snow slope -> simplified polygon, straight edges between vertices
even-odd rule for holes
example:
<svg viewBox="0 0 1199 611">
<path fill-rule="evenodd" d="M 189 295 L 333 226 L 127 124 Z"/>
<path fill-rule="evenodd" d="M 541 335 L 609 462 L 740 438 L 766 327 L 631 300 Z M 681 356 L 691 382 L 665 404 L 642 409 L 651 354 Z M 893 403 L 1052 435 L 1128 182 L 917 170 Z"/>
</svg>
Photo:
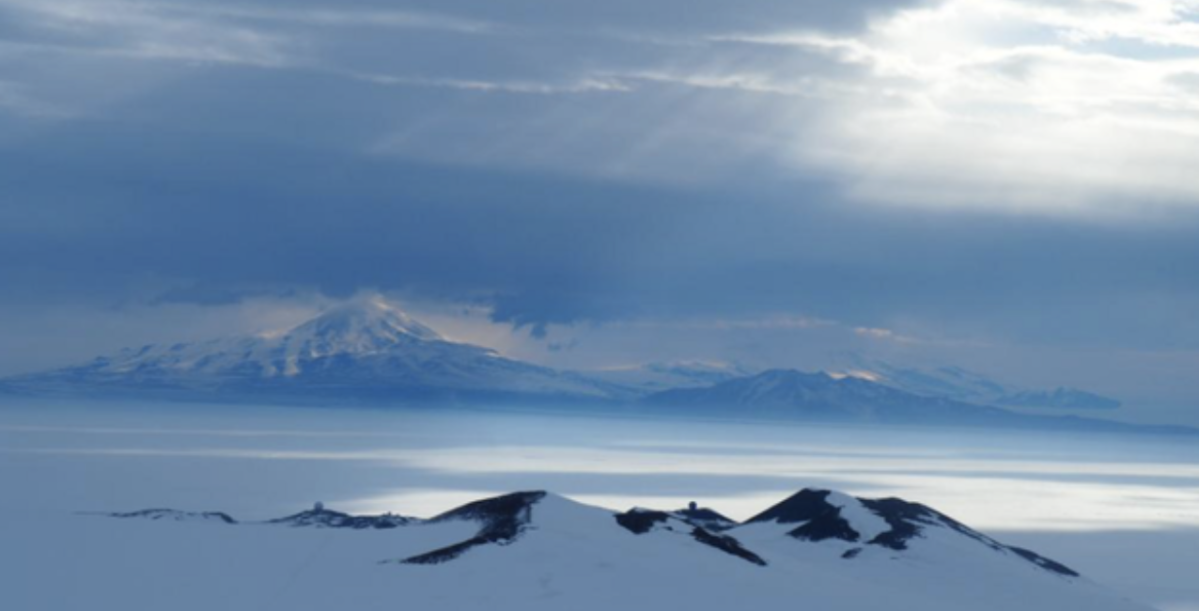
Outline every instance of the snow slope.
<svg viewBox="0 0 1199 611">
<path fill-rule="evenodd" d="M 1001 408 L 973 404 L 938 396 L 927 396 L 913 393 L 862 377 L 850 376 L 834 376 L 827 373 L 777 369 L 704 387 L 674 389 L 648 395 L 643 401 L 645 405 L 676 412 L 683 408 L 690 414 L 727 414 L 745 417 L 762 417 L 827 422 L 857 422 L 885 424 L 975 426 L 994 428 L 1021 428 L 1047 430 L 1134 432 L 1195 435 L 1199 431 L 1188 427 L 1135 425 L 1090 418 L 1025 414 Z"/>
<path fill-rule="evenodd" d="M 1074 388 L 1060 387 L 1050 390 L 1033 390 L 1016 388 L 983 375 L 960 367 L 944 366 L 928 369 L 901 367 L 882 361 L 865 359 L 851 354 L 845 375 L 866 379 L 919 395 L 938 397 L 979 404 L 1031 408 L 1073 410 L 1114 410 L 1122 405 L 1118 400 Z"/>
<path fill-rule="evenodd" d="M 585 371 L 589 377 L 635 389 L 646 394 L 670 389 L 708 386 L 753 374 L 753 371 L 734 363 L 699 361 L 684 361 L 644 363 L 639 365 Z"/>
<path fill-rule="evenodd" d="M 553 398 L 589 400 L 623 397 L 626 391 L 619 386 L 502 357 L 491 349 L 449 341 L 378 296 L 351 301 L 291 329 L 250 336 L 234 337 L 204 342 L 146 346 L 97 359 L 85 365 L 10 380 L 16 388 L 44 392 L 128 395 L 158 393 L 170 396 L 190 393 L 202 398 L 279 398 L 289 400 L 325 397 L 343 399 L 424 400 L 487 399 L 491 400 Z"/>
<path fill-rule="evenodd" d="M 249 523 L 199 518 L 166 521 L 128 513 L 116 516 L 77 515 L 52 522 L 53 528 L 20 528 L 6 545 L 22 554 L 1 553 L 0 608 L 54 611 L 96 609 L 197 611 L 214 609 L 363 610 L 385 609 L 544 610 L 680 609 L 701 610 L 802 608 L 840 611 L 876 609 L 1133 611 L 1146 609 L 1027 551 L 1008 548 L 928 508 L 895 499 L 871 501 L 818 490 L 804 490 L 745 523 L 715 533 L 690 522 L 682 512 L 635 510 L 620 514 L 542 492 L 516 493 L 472 503 L 428 520 L 402 519 L 385 528 L 362 528 L 311 520 Z"/>
</svg>

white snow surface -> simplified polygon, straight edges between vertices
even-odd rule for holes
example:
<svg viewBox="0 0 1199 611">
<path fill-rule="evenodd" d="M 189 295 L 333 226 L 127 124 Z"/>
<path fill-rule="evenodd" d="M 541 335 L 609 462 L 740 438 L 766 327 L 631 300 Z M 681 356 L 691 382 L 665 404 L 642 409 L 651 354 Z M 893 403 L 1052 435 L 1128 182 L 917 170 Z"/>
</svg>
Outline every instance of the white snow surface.
<svg viewBox="0 0 1199 611">
<path fill-rule="evenodd" d="M 337 388 L 343 396 L 365 388 L 385 388 L 390 396 L 405 389 L 567 396 L 586 398 L 623 396 L 627 389 L 577 375 L 506 358 L 490 348 L 450 341 L 380 297 L 365 297 L 337 306 L 294 328 L 192 343 L 152 345 L 126 349 L 83 365 L 18 378 L 19 383 L 30 383 L 37 389 L 112 388 L 127 390 L 174 390 L 235 393 L 249 389 L 270 395 L 269 391 L 305 395 L 304 390 Z"/>
<path fill-rule="evenodd" d="M 412 347 L 422 342 L 445 342 L 444 338 L 431 329 L 413 319 L 400 309 L 379 297 L 361 299 L 327 310 L 317 317 L 290 329 L 272 331 L 250 336 L 233 337 L 195 343 L 147 346 L 139 349 L 128 349 L 111 358 L 101 370 L 111 374 L 129 373 L 148 366 L 179 372 L 219 374 L 248 367 L 256 368 L 262 377 L 293 376 L 300 374 L 304 361 L 338 355 L 362 357 L 388 352 L 398 346 Z"/>
<path fill-rule="evenodd" d="M 854 530 L 860 534 L 861 540 L 865 542 L 874 539 L 877 535 L 888 532 L 891 528 L 885 520 L 867 508 L 856 498 L 833 490 L 825 500 L 830 504 L 840 508 L 840 516 L 846 520 Z"/>
<path fill-rule="evenodd" d="M 588 377 L 638 389 L 643 392 L 654 392 L 678 388 L 695 388 L 707 386 L 754 374 L 755 371 L 734 363 L 715 361 L 680 360 L 682 361 L 654 362 L 637 365 L 591 370 L 585 372 Z"/>
<path fill-rule="evenodd" d="M 517 609 L 586 611 L 687 609 L 691 611 L 795 608 L 828 610 L 919 609 L 923 611 L 1046 610 L 1129 611 L 1146 609 L 1084 579 L 1070 579 L 1042 570 L 1013 555 L 998 552 L 949 529 L 931 529 L 904 552 L 869 546 L 851 560 L 841 557 L 849 542 L 802 542 L 758 523 L 727 532 L 769 562 L 764 568 L 698 542 L 684 528 L 656 529 L 639 536 L 618 525 L 612 512 L 550 494 L 532 506 L 529 524 L 515 542 L 475 546 L 456 559 L 429 566 L 391 562 L 466 540 L 481 526 L 470 519 L 427 522 L 385 530 L 287 528 L 259 523 L 221 524 L 208 521 L 168 522 L 71 514 L 32 528 L 10 530 L 6 548 L 25 550 L 22 554 L 0 554 L 0 609 L 53 611 L 110 609 L 133 611 L 289 610 L 295 611 L 427 609 L 508 611 Z M 836 496 L 844 509 L 854 506 L 845 496 Z M 862 518 L 857 509 L 847 509 L 852 519 Z"/>
</svg>

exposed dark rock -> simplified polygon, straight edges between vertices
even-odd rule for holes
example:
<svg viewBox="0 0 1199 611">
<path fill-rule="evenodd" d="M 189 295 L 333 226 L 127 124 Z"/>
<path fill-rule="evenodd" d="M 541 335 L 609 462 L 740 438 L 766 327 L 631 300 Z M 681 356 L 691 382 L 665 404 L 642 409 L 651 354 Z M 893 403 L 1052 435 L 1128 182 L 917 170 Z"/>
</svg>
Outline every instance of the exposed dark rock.
<svg viewBox="0 0 1199 611">
<path fill-rule="evenodd" d="M 715 534 L 700 526 L 689 523 L 675 514 L 653 510 L 635 509 L 615 516 L 616 523 L 635 534 L 640 535 L 649 532 L 659 525 L 664 525 L 665 530 L 673 530 L 669 522 L 690 527 L 690 536 L 698 542 L 760 566 L 765 566 L 766 562 L 761 557 L 745 548 L 732 536 Z"/>
<path fill-rule="evenodd" d="M 760 566 L 766 566 L 766 562 L 761 557 L 745 548 L 732 536 L 713 534 L 700 527 L 695 527 L 691 534 L 696 541 L 715 548 Z"/>
<path fill-rule="evenodd" d="M 854 542 L 860 540 L 860 535 L 840 514 L 840 508 L 828 503 L 829 491 L 804 489 L 749 520 L 750 523 L 773 521 L 783 524 L 802 523 L 799 527 L 789 532 L 789 535 L 802 540 L 821 541 L 832 539 Z"/>
<path fill-rule="evenodd" d="M 402 516 L 389 514 L 374 516 L 355 516 L 322 508 L 318 507 L 289 516 L 268 521 L 269 524 L 278 524 L 296 527 L 335 528 L 345 528 L 358 530 L 373 529 L 391 529 L 411 523 L 413 519 Z"/>
<path fill-rule="evenodd" d="M 1006 549 L 1002 544 L 970 528 L 948 516 L 921 504 L 908 502 L 898 498 L 886 498 L 873 500 L 865 499 L 861 501 L 866 507 L 881 517 L 891 526 L 891 530 L 875 537 L 869 543 L 883 546 L 898 550 L 906 549 L 908 541 L 921 536 L 923 526 L 944 526 L 997 550 Z"/>
<path fill-rule="evenodd" d="M 788 535 L 799 539 L 817 542 L 831 539 L 835 539 L 850 542 L 857 542 L 860 538 L 860 534 L 843 518 L 838 515 L 830 515 L 815 519 L 789 532 Z"/>
<path fill-rule="evenodd" d="M 794 526 L 786 535 L 805 541 L 837 540 L 882 547 L 899 552 L 907 550 L 912 541 L 926 536 L 927 529 L 945 529 L 973 540 L 998 553 L 1017 557 L 1040 569 L 1068 578 L 1079 577 L 1078 573 L 1068 567 L 1026 549 L 1005 545 L 927 506 L 896 498 L 859 499 L 863 507 L 885 521 L 889 529 L 862 543 L 862 536 L 842 514 L 842 508 L 829 502 L 830 491 L 804 489 L 750 519 L 748 523 L 768 522 Z M 514 493 L 470 503 L 433 518 L 428 522 L 469 521 L 478 524 L 478 531 L 468 539 L 397 561 L 406 564 L 437 564 L 453 560 L 472 548 L 484 545 L 507 545 L 517 540 L 532 522 L 533 507 L 547 495 L 544 491 Z M 638 509 L 613 516 L 619 525 L 637 536 L 659 529 L 692 537 L 695 541 L 759 566 L 768 564 L 763 558 L 746 548 L 733 536 L 714 531 L 706 524 L 714 524 L 716 528 L 731 528 L 735 522 L 712 510 L 700 508 L 693 503 L 689 508 L 672 512 Z M 355 516 L 326 509 L 318 503 L 313 509 L 265 523 L 305 527 L 353 529 L 388 529 L 419 521 L 398 515 Z M 99 514 L 115 518 L 172 521 L 202 521 L 224 524 L 238 524 L 235 519 L 223 512 L 191 512 L 157 508 L 137 511 Z M 841 557 L 847 559 L 857 558 L 866 547 L 859 545 L 843 550 Z"/>
<path fill-rule="evenodd" d="M 518 492 L 470 503 L 435 517 L 430 521 L 435 523 L 453 520 L 471 520 L 483 522 L 488 530 L 514 536 L 522 525 L 527 524 L 531 514 L 531 507 L 546 496 L 545 491 L 529 491 L 527 492 Z"/>
<path fill-rule="evenodd" d="M 1012 546 L 1008 546 L 1007 549 L 1025 559 L 1046 570 L 1070 577 L 1079 577 L 1080 574 L 1062 564 L 1039 555 L 1031 551 L 1025 549 Z"/>
<path fill-rule="evenodd" d="M 479 535 L 458 543 L 442 548 L 407 558 L 401 561 L 404 564 L 412 564 L 427 565 L 438 564 L 455 559 L 468 550 L 474 547 L 491 543 L 497 543 L 505 540 Z"/>
<path fill-rule="evenodd" d="M 833 513 L 839 514 L 839 509 L 826 501 L 830 491 L 823 490 L 803 489 L 748 520 L 747 523 L 768 522 L 772 521 L 785 524 L 805 522 Z"/>
<path fill-rule="evenodd" d="M 1022 558 L 1045 570 L 1069 577 L 1076 577 L 1080 575 L 1066 566 L 1025 549 L 1005 545 L 964 525 L 953 518 L 921 504 L 909 502 L 896 498 L 873 500 L 860 500 L 866 507 L 884 519 L 891 526 L 891 530 L 877 536 L 868 543 L 882 546 L 897 550 L 905 550 L 909 541 L 920 536 L 924 527 L 947 527 L 996 551 L 1013 553 Z"/>
<path fill-rule="evenodd" d="M 622 514 L 617 514 L 615 518 L 618 524 L 633 533 L 639 535 L 651 531 L 655 525 L 666 523 L 671 519 L 671 515 L 663 511 L 642 510 L 634 509 Z"/>
<path fill-rule="evenodd" d="M 895 550 L 906 550 L 908 541 L 921 535 L 921 525 L 935 524 L 932 510 L 922 505 L 911 503 L 895 498 L 872 500 L 868 499 L 860 501 L 865 507 L 884 519 L 890 527 L 889 531 L 881 533 L 869 541 L 869 544 L 878 545 Z"/>
<path fill-rule="evenodd" d="M 464 541 L 401 560 L 405 564 L 437 564 L 453 560 L 474 547 L 490 544 L 506 545 L 514 541 L 523 531 L 531 519 L 533 505 L 546 496 L 544 491 L 514 493 L 471 503 L 435 517 L 430 521 L 435 523 L 456 520 L 468 520 L 480 522 L 482 526 L 476 535 Z"/>
<path fill-rule="evenodd" d="M 737 522 L 711 509 L 698 507 L 693 503 L 691 507 L 673 512 L 674 515 L 695 526 L 701 527 L 711 532 L 717 532 L 729 529 L 737 525 Z"/>
<path fill-rule="evenodd" d="M 118 512 L 103 514 L 110 517 L 126 519 L 138 519 L 184 521 L 218 521 L 227 524 L 237 524 L 237 521 L 227 514 L 222 512 L 189 512 L 163 508 L 154 508 L 130 512 Z"/>
</svg>

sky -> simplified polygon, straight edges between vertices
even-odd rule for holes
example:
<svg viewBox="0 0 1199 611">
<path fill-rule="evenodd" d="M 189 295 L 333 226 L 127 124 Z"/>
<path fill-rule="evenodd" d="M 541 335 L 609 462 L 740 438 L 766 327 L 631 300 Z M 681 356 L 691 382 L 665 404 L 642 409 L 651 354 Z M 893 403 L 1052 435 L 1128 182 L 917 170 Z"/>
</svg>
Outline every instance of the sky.
<svg viewBox="0 0 1199 611">
<path fill-rule="evenodd" d="M 454 338 L 495 346 L 506 354 L 560 367 L 591 368 L 661 360 L 723 360 L 759 367 L 830 368 L 852 354 L 918 366 L 961 365 L 1025 386 L 1076 386 L 1124 399 L 1130 418 L 1199 422 L 1199 136 L 1199 2 L 1146 0 L 687 1 L 244 1 L 0 0 L 0 376 L 75 362 L 128 345 L 209 337 L 295 323 L 330 303 L 372 290 L 394 298 Z"/>
</svg>

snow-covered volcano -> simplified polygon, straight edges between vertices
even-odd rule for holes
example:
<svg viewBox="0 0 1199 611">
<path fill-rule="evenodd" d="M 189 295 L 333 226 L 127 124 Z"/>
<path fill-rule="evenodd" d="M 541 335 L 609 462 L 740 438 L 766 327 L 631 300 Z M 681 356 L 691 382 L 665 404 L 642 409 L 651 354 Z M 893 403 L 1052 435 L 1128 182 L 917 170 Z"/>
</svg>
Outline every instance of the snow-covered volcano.
<svg viewBox="0 0 1199 611">
<path fill-rule="evenodd" d="M 208 396 L 300 399 L 313 398 L 422 400 L 471 399 L 605 399 L 625 396 L 620 386 L 507 358 L 488 348 L 450 341 L 379 297 L 368 297 L 334 307 L 291 329 L 194 343 L 144 346 L 97 359 L 87 364 L 11 380 L 15 387 L 36 391 L 134 394 L 191 392 L 202 398 Z"/>
<path fill-rule="evenodd" d="M 367 298 L 334 307 L 293 328 L 252 335 L 194 343 L 144 346 L 138 349 L 127 349 L 112 357 L 98 359 L 90 365 L 93 372 L 114 375 L 200 375 L 214 377 L 234 377 L 249 374 L 262 378 L 299 377 L 314 370 L 324 358 L 366 358 L 403 352 L 428 353 L 427 346 L 447 343 L 438 333 L 414 320 L 401 310 L 380 298 Z M 475 347 L 455 343 L 463 350 Z"/>
<path fill-rule="evenodd" d="M 111 514 L 116 520 L 81 515 L 55 527 L 90 544 L 67 554 L 42 554 L 8 571 L 13 587 L 0 590 L 0 608 L 67 609 L 73 596 L 96 607 L 127 609 L 287 609 L 291 611 L 338 609 L 572 610 L 587 611 L 683 609 L 693 611 L 796 608 L 829 611 L 916 609 L 927 611 L 1143 611 L 1147 610 L 1036 553 L 1002 544 L 930 508 L 898 499 L 861 499 L 825 490 L 803 490 L 741 524 L 699 507 L 676 511 L 636 509 L 621 513 L 581 504 L 547 492 L 522 492 L 476 501 L 427 520 L 397 516 L 349 516 L 321 507 L 280 520 L 241 523 L 224 514 L 154 511 Z M 73 588 L 37 588 L 34 576 L 52 574 Z M 106 554 L 120 545 L 120 564 L 108 563 Z"/>
</svg>

